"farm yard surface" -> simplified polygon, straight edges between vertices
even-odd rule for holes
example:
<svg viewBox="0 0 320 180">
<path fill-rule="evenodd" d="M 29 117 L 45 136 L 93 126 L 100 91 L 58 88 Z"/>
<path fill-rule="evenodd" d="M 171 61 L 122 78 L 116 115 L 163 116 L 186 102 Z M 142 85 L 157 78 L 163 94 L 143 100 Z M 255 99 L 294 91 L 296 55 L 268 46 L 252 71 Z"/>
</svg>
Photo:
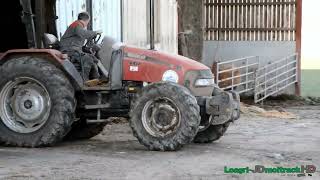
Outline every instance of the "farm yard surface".
<svg viewBox="0 0 320 180">
<path fill-rule="evenodd" d="M 118 122 L 112 125 L 107 125 L 103 133 L 90 140 L 73 142 L 65 142 L 55 147 L 35 149 L 0 147 L 0 179 L 130 179 L 258 179 L 320 179 L 319 169 L 320 165 L 320 106 L 304 106 L 282 106 L 280 111 L 265 111 L 258 108 L 247 108 L 239 121 L 231 125 L 226 134 L 221 140 L 211 144 L 191 144 L 176 152 L 155 152 L 149 151 L 134 138 L 129 127 L 126 122 Z M 316 172 L 311 174 L 289 173 L 247 173 L 238 169 L 237 173 L 230 173 L 231 168 L 247 168 L 254 169 L 258 164 L 267 168 L 274 167 L 294 168 L 309 165 L 313 165 L 317 168 Z M 268 112 L 273 112 L 272 118 Z M 274 115 L 278 112 L 280 116 Z"/>
</svg>

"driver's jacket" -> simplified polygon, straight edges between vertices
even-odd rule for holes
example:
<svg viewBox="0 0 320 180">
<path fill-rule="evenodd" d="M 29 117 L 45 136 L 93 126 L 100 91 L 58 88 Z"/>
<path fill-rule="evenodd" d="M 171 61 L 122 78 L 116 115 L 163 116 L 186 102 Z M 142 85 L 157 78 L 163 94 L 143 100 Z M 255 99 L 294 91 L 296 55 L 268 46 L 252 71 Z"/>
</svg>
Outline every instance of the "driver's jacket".
<svg viewBox="0 0 320 180">
<path fill-rule="evenodd" d="M 62 37 L 60 43 L 60 50 L 63 52 L 71 52 L 73 51 L 82 52 L 82 48 L 85 42 L 85 40 L 95 36 L 96 34 L 96 32 L 88 30 L 85 29 L 84 24 L 80 21 L 75 21 L 70 25 Z"/>
</svg>

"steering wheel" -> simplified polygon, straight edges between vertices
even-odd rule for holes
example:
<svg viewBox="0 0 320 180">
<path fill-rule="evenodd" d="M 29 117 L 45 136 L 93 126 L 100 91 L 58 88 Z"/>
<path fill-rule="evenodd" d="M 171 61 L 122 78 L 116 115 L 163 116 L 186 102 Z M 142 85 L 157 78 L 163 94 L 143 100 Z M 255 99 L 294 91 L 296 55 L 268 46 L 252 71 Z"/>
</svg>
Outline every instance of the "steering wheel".
<svg viewBox="0 0 320 180">
<path fill-rule="evenodd" d="M 86 48 L 90 48 L 94 45 L 97 45 L 100 40 L 102 36 L 101 33 L 97 33 L 96 35 L 88 39 L 85 45 L 83 46 Z"/>
</svg>

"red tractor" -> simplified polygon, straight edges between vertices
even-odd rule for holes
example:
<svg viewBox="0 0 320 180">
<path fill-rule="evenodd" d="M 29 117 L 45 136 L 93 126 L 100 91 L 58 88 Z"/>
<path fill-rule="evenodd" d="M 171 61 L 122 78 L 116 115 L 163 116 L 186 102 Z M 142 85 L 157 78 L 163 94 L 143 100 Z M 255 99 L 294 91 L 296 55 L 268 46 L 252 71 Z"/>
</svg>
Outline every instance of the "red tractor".
<svg viewBox="0 0 320 180">
<path fill-rule="evenodd" d="M 85 85 L 79 68 L 74 66 L 67 57 L 58 50 L 57 39 L 52 35 L 46 34 L 46 49 L 28 49 L 10 50 L 0 55 L 0 142 L 10 146 L 31 147 L 51 146 L 64 139 L 83 139 L 90 138 L 100 133 L 108 122 L 108 117 L 128 117 L 134 136 L 149 149 L 165 151 L 177 150 L 184 145 L 193 141 L 199 143 L 207 143 L 219 139 L 226 131 L 230 123 L 239 118 L 239 95 L 233 92 L 224 92 L 215 85 L 214 77 L 209 68 L 200 63 L 178 55 L 172 55 L 157 51 L 141 49 L 124 45 L 113 41 L 109 38 L 105 38 L 102 43 L 102 49 L 95 55 L 101 60 L 98 64 L 101 73 L 108 79 L 107 83 L 91 87 Z M 97 43 L 98 37 L 88 42 Z"/>
</svg>

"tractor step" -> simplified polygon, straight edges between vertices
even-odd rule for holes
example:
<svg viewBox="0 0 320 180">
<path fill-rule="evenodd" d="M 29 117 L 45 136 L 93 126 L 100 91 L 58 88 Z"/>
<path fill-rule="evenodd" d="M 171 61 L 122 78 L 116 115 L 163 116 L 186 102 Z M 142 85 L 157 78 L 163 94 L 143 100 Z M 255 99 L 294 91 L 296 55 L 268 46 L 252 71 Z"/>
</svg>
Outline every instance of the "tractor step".
<svg viewBox="0 0 320 180">
<path fill-rule="evenodd" d="M 92 80 L 87 81 L 83 84 L 85 84 L 85 86 L 90 87 L 94 87 L 100 85 L 100 83 L 101 83 L 99 79 L 94 79 Z"/>
<path fill-rule="evenodd" d="M 97 105 L 85 105 L 85 109 L 87 110 L 100 109 L 104 109 L 109 108 L 112 106 L 109 104 L 99 104 Z"/>
<path fill-rule="evenodd" d="M 86 91 L 109 91 L 112 89 L 108 86 L 98 86 L 90 87 L 86 86 L 81 88 L 83 89 L 81 90 Z"/>
<path fill-rule="evenodd" d="M 110 107 L 112 106 L 108 103 L 106 104 L 102 104 L 102 93 L 100 92 L 96 93 L 98 94 L 98 104 L 96 105 L 85 105 L 85 109 L 90 110 L 97 110 L 97 119 L 95 120 L 88 120 L 87 118 L 87 123 L 90 124 L 104 123 L 108 123 L 110 121 L 107 119 L 101 119 L 101 109 L 111 108 Z"/>
<path fill-rule="evenodd" d="M 93 124 L 104 123 L 108 123 L 113 121 L 108 119 L 92 120 L 89 120 L 88 118 L 87 123 L 89 124 Z"/>
</svg>

